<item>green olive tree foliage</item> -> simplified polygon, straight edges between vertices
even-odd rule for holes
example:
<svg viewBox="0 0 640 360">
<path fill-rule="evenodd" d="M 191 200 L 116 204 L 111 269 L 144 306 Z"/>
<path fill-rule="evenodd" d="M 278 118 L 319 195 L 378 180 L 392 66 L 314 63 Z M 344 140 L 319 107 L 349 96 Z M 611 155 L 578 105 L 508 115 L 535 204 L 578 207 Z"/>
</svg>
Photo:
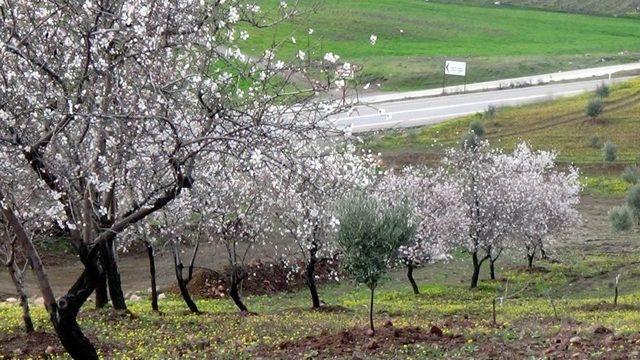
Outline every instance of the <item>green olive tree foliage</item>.
<svg viewBox="0 0 640 360">
<path fill-rule="evenodd" d="M 410 220 L 410 208 L 402 201 L 393 206 L 383 204 L 373 196 L 365 194 L 357 194 L 345 198 L 338 206 L 337 212 L 340 225 L 337 237 L 337 243 L 342 253 L 342 263 L 345 273 L 352 277 L 356 282 L 364 284 L 370 289 L 370 303 L 369 320 L 371 332 L 375 331 L 373 320 L 373 306 L 375 289 L 393 263 L 400 247 L 409 243 L 415 232 L 415 227 Z"/>
</svg>

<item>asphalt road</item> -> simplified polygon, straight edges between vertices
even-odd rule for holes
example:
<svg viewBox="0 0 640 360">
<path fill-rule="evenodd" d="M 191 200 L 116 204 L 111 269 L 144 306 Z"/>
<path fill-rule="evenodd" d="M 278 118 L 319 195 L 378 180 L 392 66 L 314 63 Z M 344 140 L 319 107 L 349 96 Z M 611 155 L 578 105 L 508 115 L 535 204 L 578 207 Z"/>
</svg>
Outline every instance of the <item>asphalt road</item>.
<svg viewBox="0 0 640 360">
<path fill-rule="evenodd" d="M 395 128 L 403 128 L 435 124 L 454 118 L 485 111 L 489 106 L 503 107 L 514 106 L 545 101 L 556 98 L 575 95 L 588 91 L 594 91 L 599 84 L 624 81 L 630 78 L 618 78 L 611 80 L 592 80 L 553 84 L 503 90 L 496 90 L 476 93 L 452 95 L 405 100 L 398 100 L 370 105 L 364 104 L 356 107 L 348 114 L 338 116 L 335 120 L 339 127 L 352 125 L 353 132 L 361 132 Z"/>
</svg>

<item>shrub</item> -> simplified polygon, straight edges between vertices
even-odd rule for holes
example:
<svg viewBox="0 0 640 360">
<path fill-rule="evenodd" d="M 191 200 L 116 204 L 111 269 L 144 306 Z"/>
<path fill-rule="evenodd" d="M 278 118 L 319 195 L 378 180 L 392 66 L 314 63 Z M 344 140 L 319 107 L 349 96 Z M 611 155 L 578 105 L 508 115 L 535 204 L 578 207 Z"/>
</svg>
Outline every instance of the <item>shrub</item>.
<svg viewBox="0 0 640 360">
<path fill-rule="evenodd" d="M 596 89 L 596 96 L 600 97 L 601 98 L 606 98 L 610 96 L 611 91 L 609 86 L 603 83 L 603 84 L 598 85 L 598 86 Z"/>
<path fill-rule="evenodd" d="M 497 112 L 497 107 L 494 105 L 489 105 L 487 109 L 485 110 L 483 114 L 483 118 L 488 119 L 493 119 L 495 116 Z"/>
<path fill-rule="evenodd" d="M 629 191 L 627 198 L 627 205 L 630 210 L 635 218 L 640 219 L 640 183 L 632 187 Z"/>
<path fill-rule="evenodd" d="M 632 166 L 627 166 L 624 170 L 621 175 L 621 179 L 628 183 L 632 184 L 636 184 L 640 183 L 640 167 L 636 165 Z"/>
<path fill-rule="evenodd" d="M 469 128 L 470 132 L 480 137 L 484 136 L 485 134 L 485 129 L 483 124 L 478 120 L 474 120 L 469 124 Z"/>
<path fill-rule="evenodd" d="M 599 136 L 595 135 L 588 140 L 587 145 L 589 148 L 598 149 L 602 147 L 601 140 Z"/>
<path fill-rule="evenodd" d="M 595 98 L 591 100 L 590 100 L 588 104 L 587 105 L 586 112 L 587 116 L 588 116 L 594 120 L 598 118 L 602 113 L 604 108 L 604 104 L 602 99 L 600 98 Z"/>
<path fill-rule="evenodd" d="M 610 141 L 607 141 L 604 145 L 602 149 L 602 154 L 604 161 L 608 162 L 612 162 L 616 160 L 617 158 L 618 146 L 614 143 Z"/>
<path fill-rule="evenodd" d="M 478 147 L 481 141 L 480 137 L 471 131 L 466 133 L 462 136 L 460 140 L 459 145 L 461 149 L 466 150 L 474 149 Z"/>
<path fill-rule="evenodd" d="M 633 225 L 633 217 L 631 211 L 628 207 L 623 206 L 615 207 L 609 211 L 609 218 L 613 231 L 627 231 L 631 229 Z"/>
<path fill-rule="evenodd" d="M 358 282 L 366 285 L 370 290 L 370 304 L 369 319 L 371 331 L 375 331 L 373 323 L 373 311 L 374 291 L 396 256 L 400 246 L 408 244 L 415 232 L 415 227 L 409 222 L 410 211 L 405 201 L 400 201 L 397 207 L 384 206 L 376 199 L 368 195 L 359 194 L 347 198 L 341 203 L 338 209 L 338 216 L 340 223 L 337 239 L 337 243 L 342 252 L 342 264 L 344 271 Z"/>
</svg>

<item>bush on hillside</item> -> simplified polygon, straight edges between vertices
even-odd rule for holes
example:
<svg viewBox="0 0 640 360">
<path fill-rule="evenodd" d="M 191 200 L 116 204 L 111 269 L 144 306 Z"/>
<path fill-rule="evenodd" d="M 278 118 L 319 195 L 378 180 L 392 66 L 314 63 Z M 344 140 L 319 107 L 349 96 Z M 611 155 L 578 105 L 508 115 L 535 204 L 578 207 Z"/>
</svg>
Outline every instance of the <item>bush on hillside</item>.
<svg viewBox="0 0 640 360">
<path fill-rule="evenodd" d="M 480 137 L 474 133 L 470 131 L 469 131 L 462 136 L 459 143 L 460 148 L 464 150 L 469 150 L 474 149 L 478 147 L 481 141 Z"/>
<path fill-rule="evenodd" d="M 634 165 L 630 166 L 627 166 L 624 170 L 621 175 L 621 179 L 628 183 L 632 184 L 636 184 L 640 183 L 640 166 Z"/>
<path fill-rule="evenodd" d="M 483 114 L 483 118 L 488 119 L 493 119 L 495 116 L 497 112 L 497 107 L 494 105 L 489 105 L 487 109 L 485 110 Z"/>
<path fill-rule="evenodd" d="M 629 191 L 627 198 L 627 207 L 631 210 L 632 214 L 635 218 L 640 220 L 640 184 L 635 184 Z"/>
<path fill-rule="evenodd" d="M 603 84 L 598 85 L 598 86 L 596 89 L 596 96 L 597 96 L 601 98 L 606 98 L 610 96 L 611 91 L 609 86 L 603 83 Z"/>
<path fill-rule="evenodd" d="M 592 120 L 596 120 L 602 113 L 604 109 L 604 103 L 602 99 L 600 98 L 593 98 L 595 99 L 591 99 L 587 105 L 586 111 L 586 115 L 590 117 Z"/>
<path fill-rule="evenodd" d="M 596 135 L 594 135 L 588 140 L 587 145 L 589 148 L 598 149 L 602 147 L 602 145 L 600 137 Z"/>
<path fill-rule="evenodd" d="M 604 145 L 602 149 L 602 154 L 604 161 L 611 163 L 617 159 L 618 146 L 614 143 L 610 141 L 607 141 Z"/>
<path fill-rule="evenodd" d="M 609 219 L 613 230 L 618 232 L 621 231 L 628 231 L 633 225 L 633 217 L 631 211 L 628 207 L 624 206 L 615 207 L 609 211 Z"/>
<path fill-rule="evenodd" d="M 478 120 L 473 120 L 469 125 L 469 131 L 480 137 L 484 136 L 486 131 L 484 125 Z"/>
</svg>

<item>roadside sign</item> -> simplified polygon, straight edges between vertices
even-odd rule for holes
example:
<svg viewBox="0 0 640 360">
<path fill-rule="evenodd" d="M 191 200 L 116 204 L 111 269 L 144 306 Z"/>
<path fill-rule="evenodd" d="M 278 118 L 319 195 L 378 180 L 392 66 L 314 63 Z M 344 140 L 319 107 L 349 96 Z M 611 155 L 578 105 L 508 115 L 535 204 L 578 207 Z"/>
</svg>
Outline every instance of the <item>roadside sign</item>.
<svg viewBox="0 0 640 360">
<path fill-rule="evenodd" d="M 462 76 L 466 76 L 466 62 L 451 61 L 447 60 L 446 62 L 445 60 L 445 74 L 448 75 Z"/>
</svg>

